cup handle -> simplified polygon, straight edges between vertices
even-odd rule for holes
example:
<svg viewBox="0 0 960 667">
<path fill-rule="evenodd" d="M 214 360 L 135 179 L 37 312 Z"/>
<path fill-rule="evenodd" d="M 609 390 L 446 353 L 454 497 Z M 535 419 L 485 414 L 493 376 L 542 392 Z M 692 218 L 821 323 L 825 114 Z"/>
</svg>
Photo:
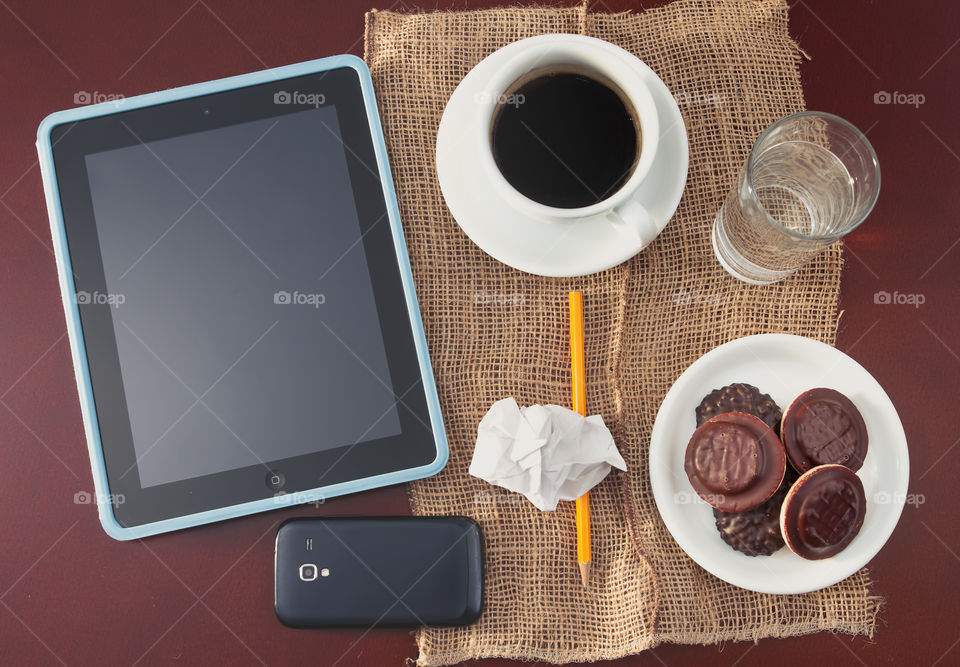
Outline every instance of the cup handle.
<svg viewBox="0 0 960 667">
<path fill-rule="evenodd" d="M 618 231 L 640 241 L 642 248 L 646 246 L 662 231 L 662 227 L 655 222 L 646 207 L 633 198 L 630 198 L 609 212 L 606 217 Z"/>
</svg>

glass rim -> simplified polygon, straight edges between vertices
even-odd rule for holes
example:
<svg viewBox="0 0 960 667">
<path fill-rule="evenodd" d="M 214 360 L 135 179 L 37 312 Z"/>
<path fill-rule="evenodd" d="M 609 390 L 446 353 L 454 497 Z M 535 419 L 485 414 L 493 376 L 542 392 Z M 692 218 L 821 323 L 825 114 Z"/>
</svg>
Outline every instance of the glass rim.
<svg viewBox="0 0 960 667">
<path fill-rule="evenodd" d="M 745 184 L 754 203 L 772 225 L 792 237 L 806 241 L 835 241 L 856 229 L 871 213 L 879 196 L 881 181 L 881 172 L 875 150 L 863 132 L 846 120 L 829 112 L 813 111 L 803 111 L 787 115 L 773 122 L 762 131 L 755 142 L 747 159 L 744 176 Z M 796 232 L 783 225 L 772 216 L 761 203 L 753 184 L 753 162 L 759 154 L 758 149 L 762 142 L 776 128 L 786 121 L 802 117 L 819 117 L 839 124 L 851 130 L 855 137 L 865 145 L 876 174 L 877 184 L 871 201 L 855 224 L 842 231 L 823 235 L 813 235 Z"/>
</svg>

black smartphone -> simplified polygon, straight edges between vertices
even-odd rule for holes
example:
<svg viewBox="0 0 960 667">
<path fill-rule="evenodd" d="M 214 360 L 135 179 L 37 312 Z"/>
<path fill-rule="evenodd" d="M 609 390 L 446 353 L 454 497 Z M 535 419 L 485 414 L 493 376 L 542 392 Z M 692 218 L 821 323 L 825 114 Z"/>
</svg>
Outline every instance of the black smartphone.
<svg viewBox="0 0 960 667">
<path fill-rule="evenodd" d="M 283 523 L 278 530 L 275 549 L 275 609 L 278 620 L 290 627 L 354 627 L 444 625 L 465 625 L 476 621 L 482 609 L 483 561 L 481 532 L 476 522 L 466 517 L 401 517 L 324 517 L 291 519 Z"/>
</svg>

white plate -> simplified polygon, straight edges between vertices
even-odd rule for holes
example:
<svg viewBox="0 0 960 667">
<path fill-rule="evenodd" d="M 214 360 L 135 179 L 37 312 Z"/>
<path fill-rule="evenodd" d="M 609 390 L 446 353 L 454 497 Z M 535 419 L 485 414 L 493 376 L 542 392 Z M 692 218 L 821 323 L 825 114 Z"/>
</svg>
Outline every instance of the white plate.
<svg viewBox="0 0 960 667">
<path fill-rule="evenodd" d="M 837 349 L 808 338 L 783 334 L 764 334 L 737 339 L 715 348 L 692 364 L 673 385 L 661 405 L 652 431 L 649 464 L 652 489 L 658 509 L 672 536 L 693 560 L 717 577 L 742 588 L 765 593 L 794 594 L 818 590 L 850 576 L 872 559 L 890 536 L 899 519 L 907 492 L 909 465 L 906 439 L 897 411 L 879 384 L 862 366 Z M 830 387 L 847 395 L 859 409 L 868 428 L 868 454 L 858 474 L 863 483 L 868 505 L 862 530 L 845 550 L 834 557 L 818 561 L 803 560 L 784 547 L 770 556 L 751 557 L 736 551 L 723 542 L 714 524 L 712 508 L 697 497 L 684 472 L 684 451 L 696 427 L 695 408 L 710 390 L 737 382 L 749 383 L 769 394 L 783 410 L 803 391 L 816 387 Z"/>
<path fill-rule="evenodd" d="M 581 220 L 551 221 L 525 215 L 510 207 L 498 197 L 495 186 L 478 177 L 477 159 L 470 153 L 477 149 L 477 142 L 470 140 L 481 122 L 482 105 L 475 104 L 475 95 L 486 91 L 484 84 L 511 54 L 501 50 L 493 53 L 478 64 L 465 76 L 447 103 L 438 131 L 437 144 L 437 173 L 443 196 L 453 216 L 469 238 L 488 254 L 507 265 L 529 273 L 554 277 L 587 275 L 616 266 L 639 252 L 643 247 L 637 239 L 629 239 L 601 216 Z M 688 147 L 685 126 L 677 104 L 664 82 L 643 62 L 613 44 L 606 44 L 612 52 L 629 57 L 631 65 L 644 79 L 658 108 L 660 139 L 655 161 L 639 189 L 639 199 L 655 219 L 666 223 L 673 215 L 681 199 L 688 171 Z M 569 35 L 555 35 L 559 42 Z"/>
</svg>

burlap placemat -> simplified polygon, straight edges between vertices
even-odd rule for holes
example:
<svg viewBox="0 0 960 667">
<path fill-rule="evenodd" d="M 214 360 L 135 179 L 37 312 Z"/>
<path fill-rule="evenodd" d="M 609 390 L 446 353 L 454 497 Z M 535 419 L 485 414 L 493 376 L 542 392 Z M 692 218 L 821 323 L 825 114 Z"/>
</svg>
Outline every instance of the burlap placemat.
<svg viewBox="0 0 960 667">
<path fill-rule="evenodd" d="M 450 462 L 440 475 L 412 484 L 410 500 L 416 514 L 462 514 L 474 517 L 482 525 L 486 547 L 486 606 L 480 621 L 467 628 L 425 629 L 418 634 L 421 665 L 439 665 L 490 656 L 563 662 L 613 658 L 647 649 L 661 642 L 700 643 L 791 636 L 825 629 L 872 636 L 880 599 L 870 594 L 866 570 L 829 589 L 795 597 L 751 593 L 720 581 L 694 564 L 671 538 L 654 507 L 646 465 L 650 431 L 660 403 L 675 378 L 700 355 L 733 338 L 761 332 L 790 332 L 834 343 L 842 256 L 836 245 L 789 280 L 775 286 L 751 287 L 726 276 L 712 255 L 709 232 L 713 218 L 758 133 L 775 119 L 804 108 L 798 68 L 801 53 L 787 33 L 787 5 L 781 0 L 754 2 L 680 0 L 663 8 L 613 15 L 589 12 L 584 8 L 526 8 L 411 14 L 372 11 L 366 18 L 366 57 L 373 74 L 451 450 Z M 548 279 L 518 272 L 488 257 L 465 237 L 446 208 L 437 180 L 434 157 L 437 127 L 447 100 L 462 77 L 487 54 L 517 39 L 552 32 L 582 33 L 608 40 L 636 54 L 666 82 L 681 105 L 690 143 L 690 172 L 682 203 L 663 234 L 641 254 L 617 268 L 581 279 Z M 467 475 L 479 420 L 493 402 L 511 395 L 521 404 L 568 403 L 570 394 L 566 308 L 569 288 L 585 292 L 588 412 L 602 414 L 628 463 L 629 473 L 611 475 L 592 492 L 593 573 L 589 591 L 582 588 L 575 559 L 575 522 L 572 502 L 553 512 L 539 512 L 523 498 Z"/>
</svg>

